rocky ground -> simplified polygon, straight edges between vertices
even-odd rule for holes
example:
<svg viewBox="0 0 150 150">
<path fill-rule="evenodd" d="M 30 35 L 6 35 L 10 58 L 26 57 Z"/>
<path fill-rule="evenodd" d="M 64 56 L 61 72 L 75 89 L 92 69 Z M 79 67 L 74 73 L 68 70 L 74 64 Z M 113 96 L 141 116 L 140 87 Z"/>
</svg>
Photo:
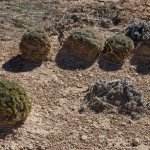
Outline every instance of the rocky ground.
<svg viewBox="0 0 150 150">
<path fill-rule="evenodd" d="M 84 69 L 67 59 L 67 55 L 58 55 L 61 45 L 65 36 L 65 32 L 69 31 L 74 26 L 84 26 L 89 25 L 102 31 L 107 37 L 114 34 L 121 32 L 127 24 L 135 20 L 142 20 L 149 21 L 150 15 L 150 5 L 147 0 L 125 0 L 103 1 L 83 0 L 77 1 L 67 0 L 63 1 L 55 0 L 41 0 L 32 2 L 25 0 L 22 2 L 19 0 L 8 1 L 4 0 L 0 0 L 0 51 L 1 49 L 0 63 L 1 67 L 0 72 L 0 76 L 16 82 L 23 86 L 26 90 L 33 103 L 32 111 L 26 121 L 20 127 L 9 130 L 0 130 L 0 149 L 5 150 L 67 150 L 65 149 L 74 150 L 130 150 L 150 150 L 150 122 L 149 115 L 144 114 L 133 120 L 128 116 L 115 113 L 95 113 L 90 110 L 86 110 L 82 113 L 79 111 L 84 99 L 88 87 L 94 80 L 106 78 L 109 80 L 114 79 L 118 79 L 126 77 L 130 79 L 142 93 L 145 101 L 150 102 L 150 67 L 142 68 L 131 63 L 131 58 L 127 59 L 122 66 L 115 66 L 102 62 L 96 62 L 92 65 L 85 68 Z M 34 63 L 23 60 L 19 55 L 18 45 L 24 30 L 34 24 L 41 25 L 45 27 L 51 37 L 52 43 L 52 48 L 49 61 L 41 63 Z M 91 14 L 91 16 L 97 15 L 98 19 L 102 17 L 113 21 L 105 26 L 101 27 L 101 20 L 95 22 L 89 23 L 85 16 L 81 16 L 79 21 L 75 23 L 69 18 L 74 12 L 78 13 Z M 105 4 L 109 6 L 114 6 L 110 10 L 98 13 L 99 9 L 94 6 L 100 6 Z M 67 61 L 61 66 L 58 65 L 58 61 L 64 59 Z M 53 22 L 59 22 L 59 25 L 55 27 Z M 64 24 L 62 30 L 60 24 Z M 104 16 L 98 16 L 99 14 Z"/>
</svg>

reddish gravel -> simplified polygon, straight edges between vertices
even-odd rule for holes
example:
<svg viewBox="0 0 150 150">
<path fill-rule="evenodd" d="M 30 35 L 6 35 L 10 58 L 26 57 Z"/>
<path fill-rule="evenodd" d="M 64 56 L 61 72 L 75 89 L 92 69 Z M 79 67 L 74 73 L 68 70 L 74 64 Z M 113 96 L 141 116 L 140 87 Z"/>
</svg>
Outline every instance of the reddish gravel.
<svg viewBox="0 0 150 150">
<path fill-rule="evenodd" d="M 149 115 L 142 115 L 138 120 L 131 120 L 130 117 L 112 113 L 101 113 L 97 114 L 87 109 L 84 113 L 79 113 L 80 106 L 82 103 L 88 87 L 92 82 L 98 79 L 107 78 L 108 80 L 128 77 L 137 87 L 143 94 L 145 101 L 150 101 L 150 72 L 149 68 L 143 72 L 136 71 L 136 65 L 131 65 L 131 58 L 127 59 L 123 65 L 120 68 L 112 67 L 97 62 L 83 70 L 79 69 L 74 70 L 69 68 L 60 68 L 55 61 L 60 47 L 58 40 L 58 35 L 52 35 L 51 38 L 53 46 L 50 55 L 50 60 L 41 64 L 35 64 L 21 59 L 18 51 L 18 44 L 25 29 L 32 24 L 36 23 L 47 25 L 48 21 L 55 16 L 55 20 L 62 17 L 73 5 L 86 5 L 85 2 L 89 4 L 93 3 L 93 0 L 85 1 L 74 1 L 70 0 L 61 2 L 57 0 L 39 0 L 39 3 L 26 0 L 23 2 L 16 0 L 11 1 L 0 1 L 0 51 L 1 49 L 0 63 L 1 67 L 0 72 L 0 76 L 15 81 L 24 87 L 32 101 L 33 107 L 29 116 L 22 126 L 12 130 L 12 132 L 0 130 L 0 149 L 5 150 L 86 150 L 150 150 L 150 122 Z M 140 19 L 149 20 L 150 16 L 150 6 L 148 1 L 132 0 L 128 0 L 120 2 L 116 1 L 119 8 L 131 13 L 135 18 Z M 25 23 L 22 23 L 23 26 L 19 27 L 20 21 L 19 15 L 24 12 L 28 16 L 33 18 L 27 21 L 28 17 L 24 15 Z M 107 37 L 115 33 L 114 30 L 109 29 L 102 29 L 102 31 Z M 135 137 L 140 140 L 140 145 L 133 147 L 132 143 Z M 125 27 L 123 23 L 113 27 L 113 28 L 121 30 Z M 49 13 L 49 17 L 44 21 L 42 23 L 41 18 L 44 14 Z M 67 5 L 69 6 L 65 9 L 64 9 Z M 16 24 L 14 24 L 14 19 Z"/>
</svg>

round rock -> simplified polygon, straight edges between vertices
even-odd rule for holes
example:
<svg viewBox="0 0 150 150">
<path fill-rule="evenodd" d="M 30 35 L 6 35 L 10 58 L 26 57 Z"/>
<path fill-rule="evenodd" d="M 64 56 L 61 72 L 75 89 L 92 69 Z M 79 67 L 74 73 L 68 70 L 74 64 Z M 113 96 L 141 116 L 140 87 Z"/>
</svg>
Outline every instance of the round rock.
<svg viewBox="0 0 150 150">
<path fill-rule="evenodd" d="M 22 57 L 28 60 L 35 61 L 46 61 L 47 59 L 47 57 L 51 47 L 49 38 L 48 34 L 45 30 L 44 28 L 40 27 L 30 27 L 23 35 L 20 43 L 19 46 Z"/>
<path fill-rule="evenodd" d="M 87 140 L 87 136 L 86 135 L 82 135 L 81 138 L 84 142 L 85 141 Z"/>
<path fill-rule="evenodd" d="M 132 139 L 132 145 L 135 146 L 136 146 L 140 145 L 140 141 L 139 138 L 136 138 Z"/>
</svg>

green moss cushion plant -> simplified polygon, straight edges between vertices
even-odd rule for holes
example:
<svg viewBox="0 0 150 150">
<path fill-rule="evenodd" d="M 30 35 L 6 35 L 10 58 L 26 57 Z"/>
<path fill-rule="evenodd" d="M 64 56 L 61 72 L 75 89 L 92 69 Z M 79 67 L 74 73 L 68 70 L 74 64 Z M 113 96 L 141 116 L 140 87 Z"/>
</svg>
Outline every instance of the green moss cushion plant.
<svg viewBox="0 0 150 150">
<path fill-rule="evenodd" d="M 128 37 L 122 34 L 118 34 L 120 35 L 116 35 L 107 39 L 105 45 L 104 51 L 106 54 L 109 60 L 110 59 L 114 60 L 119 61 L 117 60 L 121 61 L 125 59 L 131 52 L 134 48 L 134 44 L 132 40 Z"/>
<path fill-rule="evenodd" d="M 83 28 L 77 28 L 73 29 L 65 42 L 65 45 L 70 49 L 71 53 L 75 55 L 77 58 L 81 58 L 87 60 L 92 60 L 97 58 L 97 57 L 103 49 L 104 47 L 105 39 L 103 35 L 96 30 L 91 28 L 87 28 L 85 27 Z"/>
<path fill-rule="evenodd" d="M 31 102 L 28 97 L 23 87 L 22 87 L 11 81 L 9 81 L 5 79 L 0 78 L 0 126 L 3 126 L 16 125 L 16 124 L 24 121 L 28 115 L 31 109 Z"/>
<path fill-rule="evenodd" d="M 30 27 L 23 35 L 20 43 L 19 46 L 21 54 L 23 57 L 24 58 L 28 60 L 35 61 L 46 61 L 47 59 L 47 57 L 51 47 L 49 38 L 48 34 L 45 30 L 44 28 L 40 27 Z"/>
</svg>

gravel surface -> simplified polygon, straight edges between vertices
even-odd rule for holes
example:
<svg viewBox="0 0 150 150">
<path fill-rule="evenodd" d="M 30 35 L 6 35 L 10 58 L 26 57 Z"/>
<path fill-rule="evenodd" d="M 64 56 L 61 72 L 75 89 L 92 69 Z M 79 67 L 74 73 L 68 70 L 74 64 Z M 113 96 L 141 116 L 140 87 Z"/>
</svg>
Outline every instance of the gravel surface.
<svg viewBox="0 0 150 150">
<path fill-rule="evenodd" d="M 150 133 L 150 124 L 149 115 L 143 114 L 138 120 L 132 120 L 128 117 L 120 114 L 110 113 L 101 113 L 97 114 L 88 110 L 81 113 L 79 110 L 86 94 L 86 91 L 90 83 L 94 82 L 98 79 L 116 80 L 126 77 L 138 87 L 143 95 L 143 99 L 147 102 L 150 102 L 150 80 L 149 69 L 145 72 L 137 72 L 136 65 L 131 64 L 130 58 L 125 61 L 120 68 L 115 68 L 111 70 L 107 63 L 105 63 L 105 67 L 96 62 L 91 66 L 85 69 L 78 69 L 72 70 L 59 68 L 56 64 L 55 59 L 60 48 L 59 38 L 59 33 L 53 34 L 51 35 L 52 45 L 49 61 L 38 64 L 26 61 L 20 57 L 18 45 L 25 29 L 32 24 L 39 24 L 49 26 L 51 20 L 59 21 L 63 18 L 64 14 L 68 15 L 69 9 L 75 6 L 82 6 L 82 9 L 86 8 L 85 12 L 92 11 L 83 6 L 94 3 L 92 0 L 86 1 L 72 1 L 44 0 L 43 5 L 40 5 L 42 1 L 34 2 L 16 0 L 12 1 L 0 1 L 0 47 L 1 51 L 0 62 L 1 67 L 0 72 L 0 76 L 16 82 L 27 90 L 27 93 L 32 101 L 33 105 L 30 115 L 24 123 L 20 127 L 7 130 L 0 130 L 0 149 L 5 150 L 64 150 L 68 149 L 75 150 L 134 150 L 148 150 L 150 147 L 150 141 L 149 137 Z M 139 0 L 129 0 L 117 3 L 119 8 L 124 11 L 132 14 L 134 18 L 149 20 L 150 9 L 149 5 L 146 1 L 142 2 Z M 102 32 L 108 37 L 119 32 L 124 28 L 125 24 L 122 23 L 109 29 L 101 28 Z M 136 146 L 133 146 L 133 142 L 137 143 Z M 136 137 L 138 140 L 134 141 Z"/>
</svg>

